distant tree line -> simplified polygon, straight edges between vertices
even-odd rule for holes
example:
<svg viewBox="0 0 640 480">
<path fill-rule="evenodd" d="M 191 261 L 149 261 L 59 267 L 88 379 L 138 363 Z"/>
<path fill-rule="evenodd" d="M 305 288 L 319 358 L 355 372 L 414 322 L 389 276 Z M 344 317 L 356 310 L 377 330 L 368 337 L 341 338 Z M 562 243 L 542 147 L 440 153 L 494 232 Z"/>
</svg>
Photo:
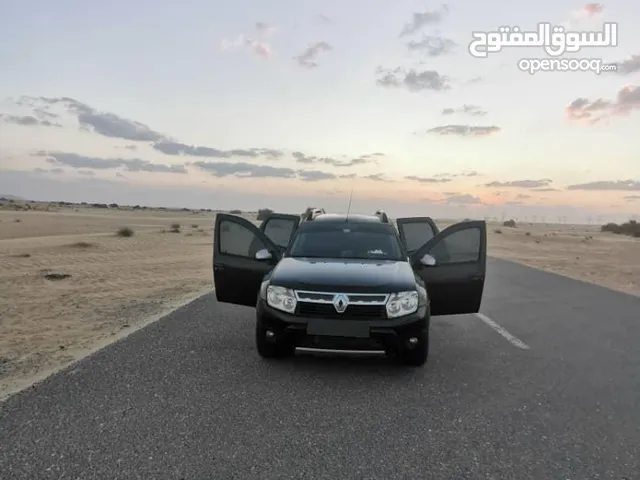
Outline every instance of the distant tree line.
<svg viewBox="0 0 640 480">
<path fill-rule="evenodd" d="M 601 229 L 602 232 L 610 232 L 615 234 L 619 234 L 631 236 L 636 238 L 640 238 L 640 224 L 635 220 L 631 220 L 621 224 L 612 223 L 608 223 L 602 226 Z"/>
</svg>

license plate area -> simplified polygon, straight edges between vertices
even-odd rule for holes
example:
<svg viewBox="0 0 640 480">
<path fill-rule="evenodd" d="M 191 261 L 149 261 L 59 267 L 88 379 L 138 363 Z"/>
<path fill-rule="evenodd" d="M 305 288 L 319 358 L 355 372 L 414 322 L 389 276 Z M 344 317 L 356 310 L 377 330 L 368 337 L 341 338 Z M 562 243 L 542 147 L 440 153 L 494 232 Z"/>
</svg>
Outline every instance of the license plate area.
<svg viewBox="0 0 640 480">
<path fill-rule="evenodd" d="M 370 338 L 369 324 L 361 321 L 338 320 L 321 319 L 309 319 L 307 326 L 307 334 L 311 335 L 361 338 Z"/>
</svg>

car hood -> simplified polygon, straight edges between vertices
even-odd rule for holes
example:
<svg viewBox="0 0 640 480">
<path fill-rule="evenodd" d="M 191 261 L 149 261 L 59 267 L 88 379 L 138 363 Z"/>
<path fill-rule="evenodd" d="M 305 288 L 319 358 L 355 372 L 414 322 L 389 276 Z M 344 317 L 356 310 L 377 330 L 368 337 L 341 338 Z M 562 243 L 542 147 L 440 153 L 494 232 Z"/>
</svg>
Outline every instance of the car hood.
<svg viewBox="0 0 640 480">
<path fill-rule="evenodd" d="M 298 258 L 284 257 L 272 271 L 270 279 L 271 284 L 297 289 L 306 289 L 318 291 L 333 291 L 361 293 L 386 293 L 416 289 L 415 275 L 409 263 L 404 261 L 307 258 Z"/>
</svg>

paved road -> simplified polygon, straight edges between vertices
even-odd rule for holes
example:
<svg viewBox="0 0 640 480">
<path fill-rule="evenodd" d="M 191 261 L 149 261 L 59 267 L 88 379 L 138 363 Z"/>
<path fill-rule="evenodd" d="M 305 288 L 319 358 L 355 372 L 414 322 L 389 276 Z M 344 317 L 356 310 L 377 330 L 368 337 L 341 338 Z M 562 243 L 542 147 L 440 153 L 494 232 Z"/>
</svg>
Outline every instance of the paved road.
<svg viewBox="0 0 640 480">
<path fill-rule="evenodd" d="M 210 294 L 15 397 L 0 405 L 0 479 L 41 479 L 332 479 L 635 479 L 640 478 L 640 299 L 499 260 L 491 260 L 483 313 L 530 348 L 518 348 L 476 316 L 436 317 L 432 327 L 432 353 L 427 368 L 402 368 L 382 358 L 322 358 L 303 356 L 282 362 L 263 362 L 254 351 L 252 309 L 220 305 Z"/>
</svg>

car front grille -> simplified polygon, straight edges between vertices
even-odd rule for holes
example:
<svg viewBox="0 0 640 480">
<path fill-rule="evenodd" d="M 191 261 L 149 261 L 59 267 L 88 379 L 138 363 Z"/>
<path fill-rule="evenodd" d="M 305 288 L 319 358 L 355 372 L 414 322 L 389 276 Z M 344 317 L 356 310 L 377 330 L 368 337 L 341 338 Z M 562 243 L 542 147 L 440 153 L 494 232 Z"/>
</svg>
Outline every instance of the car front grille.
<svg viewBox="0 0 640 480">
<path fill-rule="evenodd" d="M 332 304 L 302 302 L 298 304 L 298 314 L 302 316 L 312 317 L 333 318 L 361 318 L 365 319 L 380 318 L 386 318 L 386 311 L 384 305 L 349 305 L 343 313 L 338 313 Z"/>
<path fill-rule="evenodd" d="M 378 294 L 352 293 L 347 293 L 343 294 L 348 298 L 348 305 L 345 311 L 341 313 L 337 312 L 333 304 L 334 297 L 340 293 L 334 292 L 300 291 L 296 291 L 296 297 L 298 301 L 298 305 L 296 313 L 301 316 L 326 318 L 335 319 L 365 319 L 386 318 L 386 305 L 389 295 L 384 293 Z"/>
</svg>

